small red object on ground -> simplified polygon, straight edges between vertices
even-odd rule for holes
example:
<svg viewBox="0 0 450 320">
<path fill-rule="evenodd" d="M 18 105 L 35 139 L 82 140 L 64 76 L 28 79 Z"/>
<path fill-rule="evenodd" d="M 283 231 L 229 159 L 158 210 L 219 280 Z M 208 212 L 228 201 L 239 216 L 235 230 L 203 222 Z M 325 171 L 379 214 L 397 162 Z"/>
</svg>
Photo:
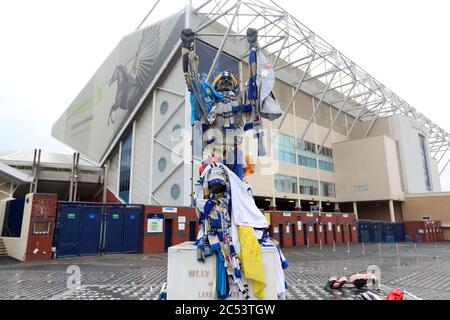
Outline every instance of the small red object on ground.
<svg viewBox="0 0 450 320">
<path fill-rule="evenodd" d="M 403 300 L 403 297 L 404 295 L 402 290 L 398 288 L 394 288 L 388 295 L 386 298 L 386 300 Z"/>
</svg>

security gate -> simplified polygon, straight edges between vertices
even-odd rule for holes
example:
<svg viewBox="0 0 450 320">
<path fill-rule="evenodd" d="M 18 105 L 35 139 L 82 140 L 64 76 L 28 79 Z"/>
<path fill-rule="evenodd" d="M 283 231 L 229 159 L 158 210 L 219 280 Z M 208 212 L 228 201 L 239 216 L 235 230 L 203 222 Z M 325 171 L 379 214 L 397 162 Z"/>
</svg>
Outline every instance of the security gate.
<svg viewBox="0 0 450 320">
<path fill-rule="evenodd" d="M 81 208 L 81 226 L 79 234 L 80 234 L 79 253 L 81 255 L 94 255 L 98 254 L 99 250 L 101 230 L 102 207 L 87 206 Z"/>
<path fill-rule="evenodd" d="M 58 211 L 57 223 L 54 242 L 57 257 L 96 255 L 100 253 L 132 253 L 141 251 L 142 229 L 142 206 L 114 205 L 87 203 L 60 203 Z"/>
<path fill-rule="evenodd" d="M 58 213 L 58 219 L 56 229 L 55 236 L 57 240 L 56 249 L 57 257 L 79 256 L 79 254 L 80 226 L 80 208 L 75 206 L 63 206 Z"/>
<path fill-rule="evenodd" d="M 366 243 L 370 242 L 370 234 L 371 222 L 369 221 L 358 221 L 358 226 L 359 242 L 364 243 Z"/>
<path fill-rule="evenodd" d="M 108 207 L 106 209 L 105 222 L 105 253 L 135 253 L 141 251 L 142 229 L 142 212 L 141 208 L 132 208 Z"/>
<path fill-rule="evenodd" d="M 143 230 L 142 229 L 142 223 L 143 219 L 142 210 L 139 208 L 128 208 L 125 213 L 124 218 L 124 239 L 123 252 L 128 253 L 136 253 L 142 251 L 141 247 Z"/>
</svg>

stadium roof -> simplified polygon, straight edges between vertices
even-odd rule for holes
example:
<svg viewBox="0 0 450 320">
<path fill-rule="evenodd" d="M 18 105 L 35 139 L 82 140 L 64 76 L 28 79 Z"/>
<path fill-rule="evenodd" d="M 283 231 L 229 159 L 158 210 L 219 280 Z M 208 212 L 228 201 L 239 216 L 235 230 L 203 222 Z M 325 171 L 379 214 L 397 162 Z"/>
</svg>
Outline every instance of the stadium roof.
<svg viewBox="0 0 450 320">
<path fill-rule="evenodd" d="M 20 184 L 23 183 L 28 183 L 32 181 L 32 177 L 4 163 L 3 164 L 0 160 L 0 177 L 3 177 L 13 181 Z"/>
<path fill-rule="evenodd" d="M 31 166 L 33 163 L 33 151 L 0 151 L 0 162 L 8 165 L 21 166 Z M 42 152 L 40 161 L 40 165 L 44 167 L 72 168 L 73 154 L 62 154 L 56 153 Z M 80 156 L 79 165 L 80 169 L 96 171 L 101 171 L 102 169 L 96 164 L 85 159 Z"/>
<path fill-rule="evenodd" d="M 207 37 L 222 37 L 221 48 L 229 38 L 239 36 L 245 37 L 246 29 L 250 26 L 259 30 L 259 43 L 260 47 L 270 53 L 276 71 L 285 70 L 298 76 L 292 83 L 296 88 L 295 95 L 299 91 L 304 91 L 323 101 L 336 107 L 339 111 L 335 119 L 343 112 L 349 113 L 356 118 L 349 130 L 351 131 L 358 120 L 370 121 L 370 129 L 378 118 L 398 114 L 403 114 L 421 123 L 429 141 L 432 156 L 440 162 L 450 149 L 450 134 L 443 129 L 392 91 L 354 62 L 308 28 L 274 1 L 247 0 L 235 1 L 192 1 L 192 13 L 203 18 L 202 23 L 193 29 L 200 35 Z M 216 21 L 226 27 L 226 32 L 215 34 L 202 34 L 202 30 Z M 322 88 L 318 90 L 312 90 L 311 82 L 322 83 Z M 309 122 L 310 124 L 321 103 L 317 103 L 314 113 Z M 303 138 L 309 128 L 309 123 L 303 132 Z M 338 92 L 340 97 L 336 98 L 332 93 Z M 242 52 L 241 58 L 246 56 L 248 52 Z M 293 98 L 288 108 L 291 108 Z"/>
<path fill-rule="evenodd" d="M 342 113 L 350 114 L 355 118 L 347 133 L 348 138 L 358 121 L 369 122 L 365 137 L 379 118 L 399 114 L 405 115 L 421 124 L 421 129 L 427 136 L 432 156 L 440 163 L 450 148 L 450 135 L 443 129 L 389 89 L 350 59 L 304 25 L 297 19 L 273 1 L 249 0 L 192 0 L 185 10 L 140 29 L 159 1 L 153 6 L 136 31 L 124 37 L 66 112 L 53 127 L 52 135 L 103 165 L 144 104 L 145 99 L 149 97 L 164 69 L 177 54 L 180 44 L 179 33 L 183 26 L 189 26 L 196 32 L 198 37 L 216 45 L 218 49 L 210 70 L 211 74 L 223 49 L 243 60 L 248 56 L 248 47 L 240 44 L 246 37 L 247 27 L 257 28 L 259 32 L 258 44 L 269 55 L 278 78 L 292 84 L 295 88 L 295 93 L 288 105 L 282 106 L 285 111 L 280 126 L 289 112 L 299 91 L 308 93 L 318 100 L 306 126 L 299 137 L 304 138 L 323 102 L 331 105 L 338 110 L 323 141 L 322 146 L 332 131 Z M 110 86 L 117 67 L 121 67 L 138 80 L 141 85 L 127 112 L 123 112 L 113 125 L 107 117 L 113 110 L 104 97 L 115 94 L 116 86 Z"/>
</svg>

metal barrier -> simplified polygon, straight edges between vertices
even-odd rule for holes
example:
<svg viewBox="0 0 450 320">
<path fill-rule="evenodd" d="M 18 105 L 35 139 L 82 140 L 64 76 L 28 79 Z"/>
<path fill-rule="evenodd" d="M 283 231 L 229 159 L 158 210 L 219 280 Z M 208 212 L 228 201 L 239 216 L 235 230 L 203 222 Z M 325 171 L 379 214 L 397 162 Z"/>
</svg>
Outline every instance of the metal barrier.
<svg viewBox="0 0 450 320">
<path fill-rule="evenodd" d="M 72 202 L 60 201 L 58 204 L 55 233 L 53 241 L 53 245 L 56 257 L 62 257 L 96 255 L 106 253 L 127 253 L 142 252 L 142 247 L 143 205 L 135 205 L 112 203 Z"/>
</svg>

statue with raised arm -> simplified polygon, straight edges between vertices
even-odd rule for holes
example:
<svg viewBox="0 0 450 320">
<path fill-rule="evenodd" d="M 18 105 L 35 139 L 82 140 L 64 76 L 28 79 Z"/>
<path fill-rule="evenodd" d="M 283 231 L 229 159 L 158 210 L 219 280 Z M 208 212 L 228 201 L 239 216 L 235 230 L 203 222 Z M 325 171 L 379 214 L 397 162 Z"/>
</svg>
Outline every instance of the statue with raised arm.
<svg viewBox="0 0 450 320">
<path fill-rule="evenodd" d="M 244 298 L 249 299 L 248 281 L 252 281 L 254 296 L 263 300 L 266 283 L 260 246 L 275 246 L 280 261 L 277 265 L 277 276 L 277 293 L 282 297 L 286 291 L 283 269 L 287 267 L 287 262 L 276 243 L 268 235 L 267 230 L 269 225 L 265 216 L 256 206 L 250 186 L 243 181 L 245 176 L 254 171 L 250 163 L 246 163 L 242 150 L 242 144 L 244 132 L 251 129 L 258 140 L 258 156 L 265 156 L 261 117 L 273 120 L 281 115 L 281 111 L 272 92 L 275 80 L 272 66 L 258 50 L 258 31 L 249 27 L 247 31 L 247 39 L 249 47 L 249 77 L 244 92 L 240 92 L 240 79 L 229 71 L 221 71 L 211 83 L 200 80 L 197 68 L 199 59 L 194 50 L 195 34 L 191 29 L 185 29 L 181 32 L 182 50 L 182 66 L 187 87 L 190 93 L 191 116 L 192 125 L 199 121 L 202 125 L 202 153 L 203 161 L 200 167 L 200 177 L 195 198 L 195 203 L 200 227 L 196 242 L 198 261 L 203 261 L 210 256 L 216 256 L 216 298 L 225 299 L 230 296 L 231 286 L 236 285 Z"/>
</svg>

